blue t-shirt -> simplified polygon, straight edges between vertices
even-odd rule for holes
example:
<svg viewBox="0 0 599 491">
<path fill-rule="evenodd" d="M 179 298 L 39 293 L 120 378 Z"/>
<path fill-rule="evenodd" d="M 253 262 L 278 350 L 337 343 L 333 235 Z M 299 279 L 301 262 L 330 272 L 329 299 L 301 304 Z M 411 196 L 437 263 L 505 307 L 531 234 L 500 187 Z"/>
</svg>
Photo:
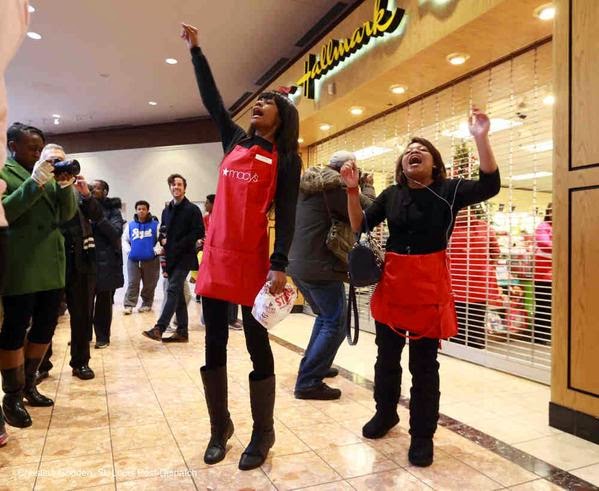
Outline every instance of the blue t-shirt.
<svg viewBox="0 0 599 491">
<path fill-rule="evenodd" d="M 134 220 L 129 223 L 129 241 L 131 245 L 131 250 L 129 254 L 129 260 L 134 261 L 147 261 L 155 259 L 154 247 L 158 239 L 158 222 L 153 216 L 152 219 L 143 223 Z"/>
</svg>

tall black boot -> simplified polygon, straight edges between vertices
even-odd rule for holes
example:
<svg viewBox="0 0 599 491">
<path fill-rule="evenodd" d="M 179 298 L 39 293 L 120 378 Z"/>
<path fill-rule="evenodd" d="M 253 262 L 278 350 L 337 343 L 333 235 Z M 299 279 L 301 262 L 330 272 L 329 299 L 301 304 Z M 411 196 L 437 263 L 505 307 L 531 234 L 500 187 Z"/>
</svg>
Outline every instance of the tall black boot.
<svg viewBox="0 0 599 491">
<path fill-rule="evenodd" d="M 270 449 L 275 444 L 274 420 L 273 416 L 275 397 L 275 377 L 274 375 L 262 380 L 252 380 L 252 371 L 249 382 L 251 407 L 253 422 L 253 429 L 250 443 L 242 454 L 239 464 L 239 469 L 244 470 L 250 470 L 261 466 L 265 461 Z"/>
<path fill-rule="evenodd" d="M 7 443 L 8 439 L 8 434 L 6 431 L 4 419 L 2 410 L 0 407 L 0 447 L 4 446 Z"/>
<path fill-rule="evenodd" d="M 377 359 L 375 366 L 375 378 L 374 397 L 376 404 L 376 414 L 363 426 L 362 433 L 365 438 L 374 439 L 382 438 L 395 426 L 399 423 L 399 417 L 397 413 L 397 406 L 399 402 L 402 370 L 398 358 L 396 366 L 390 367 L 383 364 L 382 360 Z"/>
<path fill-rule="evenodd" d="M 54 404 L 53 400 L 41 394 L 37 389 L 36 383 L 37 377 L 37 371 L 41 362 L 41 358 L 25 358 L 25 386 L 23 394 L 25 399 L 28 401 L 29 405 L 36 407 L 48 407 Z"/>
<path fill-rule="evenodd" d="M 17 367 L 1 370 L 2 378 L 2 387 L 4 394 L 2 406 L 6 423 L 14 427 L 23 428 L 31 426 L 32 421 L 30 416 L 23 404 L 23 390 L 25 385 L 24 366 L 21 365 Z"/>
<path fill-rule="evenodd" d="M 204 462 L 208 464 L 214 464 L 223 460 L 226 453 L 226 444 L 233 434 L 234 430 L 234 426 L 228 410 L 228 396 L 227 373 L 226 367 L 221 367 L 214 369 L 206 369 L 206 367 L 201 367 L 201 373 L 207 406 L 209 414 L 211 426 L 211 437 L 204 455 Z"/>
</svg>

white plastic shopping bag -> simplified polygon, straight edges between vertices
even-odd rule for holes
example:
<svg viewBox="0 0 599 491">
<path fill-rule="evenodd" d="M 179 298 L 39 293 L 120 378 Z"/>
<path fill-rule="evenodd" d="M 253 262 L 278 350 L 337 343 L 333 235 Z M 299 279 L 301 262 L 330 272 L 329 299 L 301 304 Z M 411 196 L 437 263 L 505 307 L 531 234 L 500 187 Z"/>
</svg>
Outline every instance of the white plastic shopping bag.
<svg viewBox="0 0 599 491">
<path fill-rule="evenodd" d="M 291 285 L 286 284 L 283 291 L 279 294 L 273 296 L 269 291 L 271 285 L 268 280 L 256 297 L 252 311 L 252 314 L 258 322 L 263 325 L 266 329 L 270 329 L 284 319 L 291 311 L 297 297 L 296 291 Z"/>
</svg>

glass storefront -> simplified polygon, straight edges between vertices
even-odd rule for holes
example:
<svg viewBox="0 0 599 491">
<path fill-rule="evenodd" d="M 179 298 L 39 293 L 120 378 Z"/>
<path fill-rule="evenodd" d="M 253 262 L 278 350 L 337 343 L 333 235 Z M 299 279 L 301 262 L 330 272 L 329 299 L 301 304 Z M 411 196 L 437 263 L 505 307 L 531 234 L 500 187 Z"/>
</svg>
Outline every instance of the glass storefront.
<svg viewBox="0 0 599 491">
<path fill-rule="evenodd" d="M 333 152 L 342 149 L 352 150 L 357 154 L 362 171 L 373 174 L 377 193 L 394 183 L 396 159 L 411 136 L 422 136 L 432 141 L 441 152 L 451 177 L 477 178 L 478 161 L 474 144 L 469 135 L 466 119 L 470 105 L 475 104 L 486 110 L 491 119 L 491 140 L 502 175 L 502 188 L 499 195 L 487 202 L 460 213 L 450 248 L 452 274 L 461 334 L 442 346 L 445 353 L 547 383 L 550 376 L 551 227 L 550 208 L 552 197 L 552 47 L 551 42 L 546 42 L 391 111 L 350 130 L 308 148 L 308 165 L 324 165 Z M 362 324 L 367 331 L 375 329 L 369 313 L 370 289 L 359 294 Z M 383 224 L 377 231 L 383 242 L 387 234 Z"/>
</svg>

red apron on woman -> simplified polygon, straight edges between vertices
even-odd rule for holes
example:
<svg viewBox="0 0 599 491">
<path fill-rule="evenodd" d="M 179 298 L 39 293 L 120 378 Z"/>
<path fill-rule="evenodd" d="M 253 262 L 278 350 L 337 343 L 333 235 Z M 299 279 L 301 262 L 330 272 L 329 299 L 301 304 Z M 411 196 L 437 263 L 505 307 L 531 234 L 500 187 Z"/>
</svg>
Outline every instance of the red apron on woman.
<svg viewBox="0 0 599 491">
<path fill-rule="evenodd" d="M 408 330 L 411 337 L 421 337 L 445 339 L 458 333 L 458 326 L 445 250 L 433 254 L 408 255 L 386 252 L 383 275 L 371 299 L 371 312 L 374 319 L 396 330 Z"/>
<path fill-rule="evenodd" d="M 252 306 L 256 297 L 266 280 L 270 267 L 269 254 L 268 221 L 267 215 L 275 196 L 278 160 L 275 147 L 271 153 L 257 145 L 247 148 L 237 145 L 224 159 L 219 169 L 219 177 L 215 202 L 205 243 L 196 286 L 196 294 L 246 306 Z"/>
</svg>

